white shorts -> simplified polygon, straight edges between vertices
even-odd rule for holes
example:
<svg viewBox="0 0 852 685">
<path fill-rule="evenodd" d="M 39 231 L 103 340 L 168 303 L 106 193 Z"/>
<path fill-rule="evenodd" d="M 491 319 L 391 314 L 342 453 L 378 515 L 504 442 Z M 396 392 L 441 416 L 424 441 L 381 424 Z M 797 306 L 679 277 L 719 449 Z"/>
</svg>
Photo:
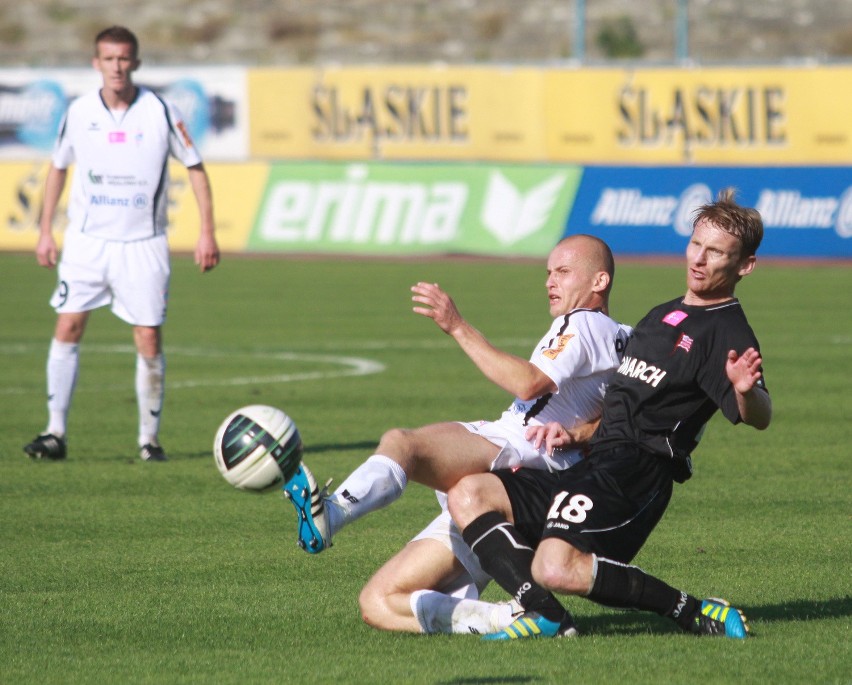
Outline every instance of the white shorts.
<svg viewBox="0 0 852 685">
<path fill-rule="evenodd" d="M 165 235 L 132 242 L 110 241 L 91 237 L 83 233 L 66 234 L 58 272 L 58 285 L 49 302 L 58 314 L 83 312 L 110 305 L 114 314 L 131 325 L 146 326 L 160 326 L 165 322 L 170 274 L 168 241 Z"/>
<path fill-rule="evenodd" d="M 490 470 L 521 467 L 543 470 L 560 470 L 568 468 L 582 459 L 582 455 L 576 450 L 558 452 L 554 455 L 546 455 L 535 449 L 525 436 L 526 430 L 502 422 L 478 421 L 474 422 L 460 422 L 467 430 L 483 437 L 500 447 L 500 451 L 490 466 Z M 447 509 L 447 497 L 445 493 L 436 491 L 437 498 L 442 508 L 442 513 L 417 535 L 412 540 L 431 539 L 440 542 L 460 561 L 466 571 L 453 583 L 452 587 L 443 589 L 444 593 L 462 597 L 477 598 L 491 579 L 481 567 L 477 556 L 467 545 Z"/>
<path fill-rule="evenodd" d="M 521 467 L 552 471 L 563 470 L 579 462 L 583 455 L 577 450 L 559 450 L 549 455 L 544 453 L 544 448 L 537 449 L 525 438 L 526 427 L 504 421 L 478 421 L 476 422 L 459 422 L 470 432 L 480 435 L 501 448 L 499 453 L 490 466 L 490 470 Z"/>
<path fill-rule="evenodd" d="M 446 496 L 439 492 L 439 501 L 443 495 L 443 511 L 412 540 L 430 539 L 438 541 L 448 548 L 464 567 L 465 571 L 448 587 L 440 588 L 446 594 L 466 598 L 477 599 L 491 579 L 482 569 L 477 556 L 466 543 L 446 508 Z"/>
</svg>

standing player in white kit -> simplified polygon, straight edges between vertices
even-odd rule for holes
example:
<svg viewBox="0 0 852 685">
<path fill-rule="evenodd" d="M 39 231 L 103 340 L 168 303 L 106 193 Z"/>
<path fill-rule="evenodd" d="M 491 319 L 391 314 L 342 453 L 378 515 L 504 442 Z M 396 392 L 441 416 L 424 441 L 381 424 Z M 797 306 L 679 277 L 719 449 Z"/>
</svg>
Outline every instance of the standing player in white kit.
<svg viewBox="0 0 852 685">
<path fill-rule="evenodd" d="M 194 258 L 203 273 L 215 267 L 220 259 L 214 232 L 212 197 L 207 173 L 177 110 L 147 88 L 135 86 L 131 75 L 140 65 L 136 35 L 124 27 L 114 26 L 101 31 L 96 37 L 93 67 L 102 75 L 102 87 L 78 98 L 70 105 L 62 123 L 46 181 L 36 256 L 40 266 L 51 268 L 57 265 L 58 249 L 51 231 L 54 215 L 66 181 L 68 166 L 75 164 L 62 257 L 58 267 L 58 285 L 50 301 L 58 316 L 47 362 L 48 422 L 46 430 L 23 448 L 30 457 L 57 460 L 66 458 L 66 422 L 78 371 L 80 345 L 91 310 L 108 305 L 119 318 L 132 325 L 137 355 L 135 384 L 139 411 L 138 445 L 143 461 L 166 461 L 158 436 L 164 391 L 165 360 L 163 355 L 161 327 L 165 319 L 170 273 L 167 225 L 168 158 L 170 154 L 188 167 L 189 179 L 200 213 L 200 234 Z"/>
</svg>

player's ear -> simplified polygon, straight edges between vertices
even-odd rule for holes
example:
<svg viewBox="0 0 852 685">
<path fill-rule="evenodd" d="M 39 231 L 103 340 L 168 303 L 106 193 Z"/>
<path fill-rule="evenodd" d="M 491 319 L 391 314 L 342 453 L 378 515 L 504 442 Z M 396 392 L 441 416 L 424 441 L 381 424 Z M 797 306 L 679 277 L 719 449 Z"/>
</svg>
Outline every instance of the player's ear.
<svg viewBox="0 0 852 685">
<path fill-rule="evenodd" d="M 740 267 L 738 273 L 740 278 L 751 273 L 755 267 L 756 261 L 756 255 L 750 255 L 741 261 Z"/>
<path fill-rule="evenodd" d="M 610 282 L 610 275 L 604 271 L 599 271 L 595 273 L 593 281 L 593 291 L 600 293 L 604 292 L 608 289 Z"/>
</svg>

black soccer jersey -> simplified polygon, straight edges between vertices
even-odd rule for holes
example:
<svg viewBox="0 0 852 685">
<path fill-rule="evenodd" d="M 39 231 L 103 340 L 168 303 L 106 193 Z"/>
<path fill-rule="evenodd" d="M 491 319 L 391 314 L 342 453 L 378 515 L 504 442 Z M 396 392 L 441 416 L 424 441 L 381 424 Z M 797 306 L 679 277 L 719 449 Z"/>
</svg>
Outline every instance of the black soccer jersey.
<svg viewBox="0 0 852 685">
<path fill-rule="evenodd" d="M 732 424 L 740 421 L 734 389 L 725 372 L 728 351 L 732 349 L 741 353 L 751 346 L 759 350 L 758 343 L 738 300 L 707 306 L 688 306 L 679 298 L 653 308 L 635 328 L 618 371 L 611 379 L 604 401 L 602 421 L 592 441 L 592 451 L 624 443 L 638 445 L 651 452 L 673 458 L 674 477 L 681 482 L 691 475 L 690 454 L 698 443 L 705 424 L 718 408 Z M 762 378 L 759 385 L 765 388 Z"/>
</svg>

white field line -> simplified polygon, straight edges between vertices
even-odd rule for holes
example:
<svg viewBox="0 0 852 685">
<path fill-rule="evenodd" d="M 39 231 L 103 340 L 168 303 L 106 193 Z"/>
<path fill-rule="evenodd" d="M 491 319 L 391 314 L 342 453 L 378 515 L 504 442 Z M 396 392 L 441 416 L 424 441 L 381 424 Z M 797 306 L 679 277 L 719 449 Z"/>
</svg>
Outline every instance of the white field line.
<svg viewBox="0 0 852 685">
<path fill-rule="evenodd" d="M 166 355 L 211 358 L 243 358 L 298 362 L 304 366 L 329 365 L 334 367 L 328 370 L 313 370 L 294 373 L 224 378 L 216 378 L 167 381 L 168 390 L 186 388 L 235 386 L 259 384 L 272 384 L 308 380 L 316 380 L 368 375 L 382 372 L 387 368 L 380 362 L 359 357 L 286 352 L 207 350 L 200 348 L 166 347 Z M 104 354 L 135 354 L 135 348 L 131 345 L 94 345 L 84 345 L 85 353 Z M 35 345 L 6 345 L 0 347 L 0 356 L 31 353 L 37 350 Z M 16 395 L 30 393 L 33 389 L 9 387 L 1 387 L 0 395 Z M 104 390 L 102 386 L 91 390 Z"/>
</svg>

